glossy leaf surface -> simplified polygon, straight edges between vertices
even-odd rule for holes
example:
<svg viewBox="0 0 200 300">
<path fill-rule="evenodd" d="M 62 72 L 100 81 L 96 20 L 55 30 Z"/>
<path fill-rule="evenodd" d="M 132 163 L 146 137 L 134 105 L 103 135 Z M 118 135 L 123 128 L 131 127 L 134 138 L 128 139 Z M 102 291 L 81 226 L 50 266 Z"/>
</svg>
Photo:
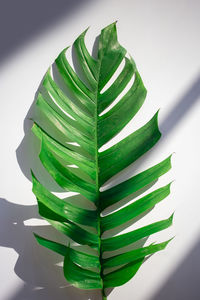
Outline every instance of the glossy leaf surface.
<svg viewBox="0 0 200 300">
<path fill-rule="evenodd" d="M 117 143 L 103 151 L 99 149 L 118 134 L 139 111 L 146 97 L 146 90 L 133 59 L 127 55 L 126 51 L 118 42 L 115 22 L 102 30 L 100 35 L 98 47 L 98 55 L 96 59 L 88 52 L 85 41 L 86 30 L 76 39 L 73 46 L 76 54 L 76 61 L 79 65 L 77 73 L 70 64 L 66 55 L 71 49 L 65 48 L 55 60 L 54 71 L 50 67 L 45 75 L 42 84 L 42 91 L 38 93 L 36 105 L 36 114 L 32 130 L 39 140 L 41 145 L 39 157 L 45 169 L 64 191 L 77 193 L 84 199 L 90 202 L 93 208 L 83 207 L 74 200 L 73 204 L 67 198 L 62 199 L 49 190 L 37 179 L 37 175 L 32 172 L 33 190 L 38 202 L 39 213 L 44 218 L 57 230 L 63 234 L 63 239 L 67 237 L 82 246 L 86 249 L 79 251 L 76 244 L 66 242 L 60 243 L 35 234 L 38 243 L 64 257 L 64 274 L 68 282 L 76 287 L 83 289 L 102 289 L 102 299 L 106 299 L 105 288 L 119 286 L 125 283 L 134 276 L 144 261 L 145 257 L 165 248 L 170 241 L 153 244 L 127 251 L 117 255 L 111 252 L 124 247 L 169 227 L 172 223 L 172 216 L 165 220 L 160 220 L 126 233 L 115 236 L 103 236 L 104 232 L 119 226 L 128 226 L 127 222 L 139 218 L 168 196 L 170 192 L 170 184 L 156 189 L 132 202 L 120 208 L 120 202 L 135 193 L 142 194 L 142 189 L 146 188 L 171 169 L 171 156 L 146 170 L 114 186 L 102 191 L 100 189 L 104 183 L 133 163 L 149 150 L 157 143 L 161 136 L 158 126 L 158 112 L 145 124 Z M 111 84 L 107 87 L 110 80 L 123 61 L 125 65 Z M 131 79 L 135 79 L 129 89 L 124 92 Z M 116 211 L 112 211 L 112 205 L 117 203 L 119 207 Z M 109 252 L 109 258 L 104 258 L 104 252 Z M 106 208 L 110 209 L 109 214 L 103 214 Z M 112 272 L 111 267 L 120 267 Z M 118 98 L 118 103 L 113 102 Z"/>
</svg>

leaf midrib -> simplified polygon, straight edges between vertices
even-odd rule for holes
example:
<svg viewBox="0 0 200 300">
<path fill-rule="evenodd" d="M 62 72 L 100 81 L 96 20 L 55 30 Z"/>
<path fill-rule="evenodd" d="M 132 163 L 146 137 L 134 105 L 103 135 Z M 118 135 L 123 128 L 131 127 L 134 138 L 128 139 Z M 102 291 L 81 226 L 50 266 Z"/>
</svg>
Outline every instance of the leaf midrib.
<svg viewBox="0 0 200 300">
<path fill-rule="evenodd" d="M 96 174 L 96 199 L 98 214 L 98 226 L 97 224 L 98 232 L 98 243 L 99 241 L 98 248 L 99 253 L 100 271 L 100 275 L 102 282 L 102 295 L 105 296 L 104 290 L 103 271 L 102 265 L 103 263 L 102 255 L 102 251 L 101 234 L 102 236 L 101 227 L 101 215 L 100 217 L 101 212 L 100 197 L 100 193 L 99 188 L 100 190 L 99 177 L 99 160 L 98 141 L 98 97 L 99 85 L 100 69 L 101 71 L 102 55 L 100 59 L 100 56 L 98 52 L 98 58 L 97 63 L 98 61 L 97 68 L 98 66 L 97 78 L 96 82 L 97 81 L 95 97 L 95 111 L 94 115 L 95 121 L 95 154 Z"/>
</svg>

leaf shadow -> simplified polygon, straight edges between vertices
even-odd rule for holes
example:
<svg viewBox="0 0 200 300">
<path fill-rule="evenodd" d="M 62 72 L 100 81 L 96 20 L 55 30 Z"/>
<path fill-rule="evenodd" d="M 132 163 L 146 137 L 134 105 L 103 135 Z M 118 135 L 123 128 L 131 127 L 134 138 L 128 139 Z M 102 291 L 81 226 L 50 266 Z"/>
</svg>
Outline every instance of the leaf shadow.
<svg viewBox="0 0 200 300">
<path fill-rule="evenodd" d="M 62 243 L 67 243 L 67 239 L 63 239 L 63 236 L 51 226 L 42 226 L 25 225 L 24 222 L 33 218 L 41 219 L 37 212 L 38 208 L 37 205 L 31 205 L 29 206 L 12 203 L 0 197 L 0 247 L 12 248 L 18 255 L 14 270 L 16 274 L 24 283 L 18 291 L 8 298 L 10 300 L 36 300 L 53 299 L 55 298 L 59 300 L 67 299 L 72 300 L 87 299 L 95 300 L 99 299 L 99 292 L 95 291 L 89 292 L 76 289 L 68 284 L 65 279 L 61 268 L 58 264 L 64 259 L 61 256 L 38 245 L 33 235 L 33 231 L 47 238 L 50 237 L 55 240 Z"/>
<path fill-rule="evenodd" d="M 100 38 L 100 34 L 98 35 L 97 35 L 94 41 L 94 43 L 92 49 L 92 53 L 91 53 L 94 58 L 97 59 L 98 59 L 98 47 Z"/>
<path fill-rule="evenodd" d="M 33 102 L 31 106 L 28 111 L 23 123 L 24 132 L 24 136 L 20 144 L 16 150 L 16 156 L 18 164 L 22 172 L 26 178 L 30 181 L 32 180 L 31 173 L 31 169 L 40 181 L 49 189 L 59 192 L 63 191 L 52 179 L 41 163 L 39 157 L 40 147 L 40 143 L 39 139 L 35 136 L 31 130 L 33 123 L 32 119 L 36 113 L 36 103 L 38 95 L 42 88 L 42 84 L 44 77 L 43 77 L 37 90 L 35 94 Z"/>
</svg>

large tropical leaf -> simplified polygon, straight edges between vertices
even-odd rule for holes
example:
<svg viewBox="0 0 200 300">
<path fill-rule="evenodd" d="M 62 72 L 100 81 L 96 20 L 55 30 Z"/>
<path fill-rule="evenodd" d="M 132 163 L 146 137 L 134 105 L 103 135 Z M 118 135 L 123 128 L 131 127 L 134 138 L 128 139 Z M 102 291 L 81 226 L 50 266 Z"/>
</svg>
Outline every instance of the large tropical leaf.
<svg viewBox="0 0 200 300">
<path fill-rule="evenodd" d="M 145 257 L 165 248 L 169 241 L 138 248 L 118 254 L 113 251 L 124 247 L 169 227 L 172 223 L 173 215 L 164 220 L 160 220 L 133 231 L 115 236 L 110 235 L 103 237 L 103 233 L 120 225 L 127 226 L 129 221 L 142 216 L 170 194 L 170 183 L 122 207 L 119 202 L 136 192 L 142 194 L 143 190 L 153 183 L 171 168 L 170 157 L 142 172 L 114 186 L 103 191 L 99 189 L 105 182 L 131 164 L 154 146 L 161 136 L 158 126 L 158 112 L 143 126 L 116 144 L 103 151 L 99 151 L 100 147 L 104 145 L 123 129 L 128 122 L 135 116 L 145 100 L 146 91 L 133 59 L 126 56 L 126 50 L 118 43 L 115 22 L 102 30 L 99 41 L 97 59 L 91 56 L 86 48 L 84 40 L 86 31 L 79 36 L 74 43 L 79 69 L 78 76 L 66 58 L 67 48 L 62 51 L 55 61 L 57 75 L 53 76 L 51 67 L 47 72 L 42 83 L 43 91 L 39 93 L 36 104 L 37 112 L 32 130 L 41 142 L 40 160 L 45 168 L 61 188 L 65 191 L 76 192 L 93 203 L 94 208 L 82 207 L 75 200 L 73 204 L 66 199 L 61 199 L 41 184 L 32 172 L 33 191 L 37 199 L 40 215 L 59 231 L 76 243 L 85 246 L 85 250 L 79 251 L 76 246 L 71 246 L 68 242 L 61 244 L 35 235 L 38 242 L 42 245 L 58 253 L 64 257 L 64 274 L 68 282 L 81 289 L 102 289 L 102 299 L 106 299 L 105 288 L 119 286 L 125 283 L 134 276 L 144 261 Z M 121 72 L 110 86 L 104 88 L 124 59 L 125 63 Z M 134 82 L 128 91 L 120 97 L 121 93 L 134 76 Z M 104 113 L 118 96 L 119 101 Z M 112 206 L 118 202 L 119 209 L 113 211 Z M 109 207 L 111 212 L 105 215 L 103 211 Z"/>
</svg>

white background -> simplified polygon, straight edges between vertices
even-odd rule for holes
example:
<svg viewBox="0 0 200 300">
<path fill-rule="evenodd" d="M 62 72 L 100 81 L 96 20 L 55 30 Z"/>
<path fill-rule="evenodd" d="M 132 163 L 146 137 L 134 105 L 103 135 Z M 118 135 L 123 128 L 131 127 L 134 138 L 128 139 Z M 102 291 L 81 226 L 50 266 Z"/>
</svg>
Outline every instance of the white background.
<svg viewBox="0 0 200 300">
<path fill-rule="evenodd" d="M 199 169 L 200 67 L 200 43 L 199 39 L 200 19 L 200 2 L 196 0 L 154 0 L 66 1 L 47 1 L 28 3 L 22 0 L 18 0 L 16 4 L 2 1 L 1 22 L 1 39 L 2 47 L 0 75 L 1 112 L 0 125 L 1 146 L 0 151 L 1 170 L 0 179 L 0 300 L 51 300 L 100 299 L 98 293 L 81 291 L 69 286 L 65 281 L 61 268 L 57 267 L 60 257 L 37 244 L 32 235 L 33 231 L 53 238 L 57 233 L 47 227 L 42 227 L 42 221 L 38 220 L 36 201 L 31 191 L 32 187 L 30 180 L 30 167 L 35 168 L 38 163 L 37 159 L 38 143 L 32 143 L 28 132 L 24 140 L 24 128 L 27 133 L 31 123 L 24 120 L 33 102 L 35 94 L 45 72 L 61 50 L 72 42 L 86 27 L 91 26 L 87 36 L 87 41 L 90 49 L 95 38 L 103 27 L 118 19 L 118 40 L 125 47 L 135 60 L 148 92 L 145 104 L 135 118 L 118 138 L 122 137 L 143 124 L 160 108 L 159 119 L 160 128 L 163 135 L 158 145 L 133 168 L 126 170 L 124 177 L 129 176 L 158 162 L 173 152 L 173 169 L 158 182 L 157 187 L 175 179 L 171 191 L 171 195 L 157 207 L 146 219 L 147 223 L 167 217 L 175 210 L 174 224 L 171 228 L 152 237 L 149 241 L 163 241 L 171 236 L 176 236 L 166 250 L 155 255 L 146 261 L 134 278 L 125 285 L 114 289 L 108 299 L 145 300 L 178 300 L 199 299 L 200 289 L 200 224 Z M 46 174 L 41 167 L 41 177 Z M 53 189 L 58 192 L 56 184 Z M 48 175 L 46 181 L 50 180 Z"/>
</svg>

